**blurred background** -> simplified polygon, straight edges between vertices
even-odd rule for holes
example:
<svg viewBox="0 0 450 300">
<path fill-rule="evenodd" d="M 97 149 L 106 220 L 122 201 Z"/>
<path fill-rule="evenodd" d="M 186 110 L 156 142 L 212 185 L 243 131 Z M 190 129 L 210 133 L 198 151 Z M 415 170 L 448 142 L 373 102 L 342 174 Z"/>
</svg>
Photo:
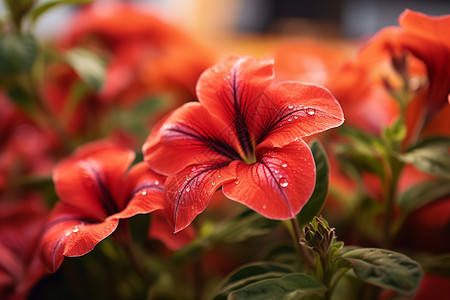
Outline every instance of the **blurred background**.
<svg viewBox="0 0 450 300">
<path fill-rule="evenodd" d="M 322 0 L 313 1 L 303 0 L 187 0 L 123 0 L 156 10 L 161 16 L 169 21 L 177 24 L 201 39 L 216 41 L 220 35 L 219 46 L 225 46 L 231 36 L 240 35 L 245 42 L 244 36 L 266 35 L 305 36 L 328 36 L 332 38 L 363 38 L 371 35 L 383 27 L 389 25 L 396 25 L 398 16 L 405 8 L 416 10 L 432 15 L 450 14 L 450 0 L 417 0 L 413 1 L 403 0 Z M 64 30 L 64 26 L 55 26 L 55 24 L 64 25 L 65 16 L 75 8 L 66 6 L 51 11 L 39 22 L 38 33 L 44 37 L 50 37 Z M 97 0 L 97 2 L 107 2 L 111 0 Z"/>
</svg>

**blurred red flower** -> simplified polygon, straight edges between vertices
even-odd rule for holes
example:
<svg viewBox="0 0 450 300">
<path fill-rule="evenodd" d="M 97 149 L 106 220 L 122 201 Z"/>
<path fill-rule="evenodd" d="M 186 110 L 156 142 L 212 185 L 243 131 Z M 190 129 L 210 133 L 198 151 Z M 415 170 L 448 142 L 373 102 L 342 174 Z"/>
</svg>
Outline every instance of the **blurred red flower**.
<svg viewBox="0 0 450 300">
<path fill-rule="evenodd" d="M 143 146 L 145 160 L 156 171 L 169 176 L 166 185 L 165 193 L 167 201 L 165 206 L 168 217 L 173 224 L 176 232 L 188 226 L 196 216 L 205 209 L 213 193 L 221 186 L 226 196 L 249 207 L 266 217 L 274 219 L 284 219 L 293 218 L 307 201 L 315 185 L 315 167 L 311 151 L 302 138 L 343 124 L 343 115 L 339 104 L 329 92 L 319 86 L 294 82 L 282 82 L 271 86 L 273 75 L 273 60 L 259 60 L 249 57 L 231 57 L 204 72 L 197 83 L 197 95 L 200 103 L 188 103 L 176 110 L 157 126 Z"/>
<path fill-rule="evenodd" d="M 40 258 L 37 248 L 47 215 L 47 210 L 41 198 L 36 194 L 28 194 L 17 201 L 8 201 L 4 198 L 0 203 L 0 298 L 6 300 L 15 300 L 26 299 L 31 288 L 46 274 L 45 267 Z"/>
<path fill-rule="evenodd" d="M 362 59 L 370 65 L 380 65 L 380 61 L 384 59 L 392 60 L 396 71 L 401 75 L 406 72 L 409 76 L 408 88 L 414 91 L 423 86 L 427 86 L 426 90 L 417 92 L 414 98 L 408 106 L 406 120 L 409 132 L 409 136 L 418 134 L 424 124 L 432 119 L 449 102 L 450 86 L 450 78 L 448 74 L 448 67 L 450 63 L 450 43 L 447 38 L 450 34 L 450 15 L 434 17 L 406 9 L 399 17 L 400 27 L 388 27 L 383 29 L 369 41 L 361 53 Z M 410 61 L 411 66 L 406 66 L 401 57 L 406 56 Z"/>
<path fill-rule="evenodd" d="M 116 2 L 103 2 L 87 6 L 76 14 L 71 21 L 68 32 L 60 39 L 60 45 L 65 49 L 76 47 L 88 47 L 109 60 L 105 85 L 100 94 L 101 99 L 106 101 L 117 100 L 124 102 L 134 102 L 146 96 L 161 92 L 171 94 L 178 101 L 184 102 L 193 98 L 196 81 L 201 72 L 215 62 L 215 56 L 211 51 L 180 29 L 157 17 L 155 13 L 147 8 Z"/>
<path fill-rule="evenodd" d="M 56 191 L 61 200 L 54 208 L 44 230 L 42 241 L 42 255 L 47 267 L 53 272 L 61 265 L 64 256 L 81 256 L 91 251 L 97 243 L 109 236 L 118 226 L 120 219 L 126 219 L 139 214 L 145 214 L 163 208 L 163 189 L 165 177 L 157 174 L 150 170 L 145 162 L 139 163 L 127 171 L 134 159 L 134 152 L 110 141 L 98 141 L 82 146 L 71 156 L 65 159 L 55 167 L 53 175 Z"/>
</svg>

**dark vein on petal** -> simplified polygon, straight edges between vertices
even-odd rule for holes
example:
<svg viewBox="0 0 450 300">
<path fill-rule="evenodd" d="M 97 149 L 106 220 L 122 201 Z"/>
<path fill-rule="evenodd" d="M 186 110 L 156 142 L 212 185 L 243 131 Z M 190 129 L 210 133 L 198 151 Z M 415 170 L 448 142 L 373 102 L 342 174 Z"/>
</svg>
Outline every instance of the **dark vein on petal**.
<svg viewBox="0 0 450 300">
<path fill-rule="evenodd" d="M 191 130 L 195 132 L 195 134 L 187 131 L 180 128 L 172 128 L 168 129 L 169 131 L 179 133 L 193 138 L 212 150 L 232 160 L 239 160 L 240 158 L 239 154 L 229 145 L 226 142 L 213 138 L 211 134 L 210 134 L 204 130 L 203 135 L 196 130 L 183 124 L 177 124 L 181 127 L 186 127 Z"/>
<path fill-rule="evenodd" d="M 275 175 L 266 163 L 261 160 L 260 163 L 264 166 L 266 167 L 269 172 L 271 177 L 272 177 L 275 182 L 278 189 L 284 200 L 285 201 L 288 208 L 291 213 L 291 215 L 293 211 L 291 206 L 289 200 L 284 192 L 283 188 L 280 185 L 278 180 L 277 180 Z M 265 171 L 264 173 L 266 173 Z"/>
</svg>

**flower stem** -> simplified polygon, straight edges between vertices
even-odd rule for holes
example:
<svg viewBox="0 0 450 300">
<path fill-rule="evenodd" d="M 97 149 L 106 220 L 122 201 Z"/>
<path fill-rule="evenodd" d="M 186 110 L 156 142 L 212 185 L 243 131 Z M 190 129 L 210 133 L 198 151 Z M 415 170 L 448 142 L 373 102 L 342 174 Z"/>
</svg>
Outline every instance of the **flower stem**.
<svg viewBox="0 0 450 300">
<path fill-rule="evenodd" d="M 315 263 L 313 258 L 311 254 L 301 241 L 301 231 L 298 222 L 296 218 L 292 218 L 291 221 L 295 238 L 296 246 L 297 247 L 302 260 L 303 261 L 305 262 L 307 267 L 312 270 L 315 270 Z"/>
</svg>

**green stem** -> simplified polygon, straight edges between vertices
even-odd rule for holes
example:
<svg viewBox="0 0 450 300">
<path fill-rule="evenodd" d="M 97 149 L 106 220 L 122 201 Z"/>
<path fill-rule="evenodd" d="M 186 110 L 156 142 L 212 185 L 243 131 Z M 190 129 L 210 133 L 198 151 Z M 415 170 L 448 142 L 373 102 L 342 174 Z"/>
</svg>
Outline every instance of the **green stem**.
<svg viewBox="0 0 450 300">
<path fill-rule="evenodd" d="M 153 284 L 154 280 L 144 268 L 142 263 L 143 259 L 140 256 L 140 252 L 138 251 L 133 243 L 131 236 L 130 227 L 127 221 L 123 221 L 121 225 L 122 228 L 118 227 L 118 234 L 117 239 L 118 243 L 123 249 L 127 255 L 136 273 L 145 283 L 149 288 Z"/>
<path fill-rule="evenodd" d="M 313 258 L 311 254 L 301 241 L 301 231 L 298 222 L 296 218 L 292 218 L 291 221 L 295 238 L 296 246 L 298 250 L 302 260 L 306 265 L 309 269 L 314 270 L 315 268 L 315 263 Z"/>
</svg>

